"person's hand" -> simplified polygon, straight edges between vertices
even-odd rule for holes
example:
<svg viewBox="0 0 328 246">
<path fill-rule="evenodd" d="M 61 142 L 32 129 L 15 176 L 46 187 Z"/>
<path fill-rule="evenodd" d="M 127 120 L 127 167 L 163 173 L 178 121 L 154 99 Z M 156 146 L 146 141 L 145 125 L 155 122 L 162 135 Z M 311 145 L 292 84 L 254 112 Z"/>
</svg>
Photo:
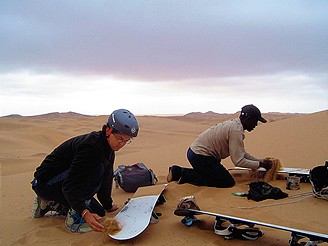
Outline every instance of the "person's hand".
<svg viewBox="0 0 328 246">
<path fill-rule="evenodd" d="M 260 163 L 259 167 L 262 167 L 266 169 L 267 170 L 271 169 L 272 167 L 272 162 L 270 160 L 264 159 L 259 162 Z"/>
<path fill-rule="evenodd" d="M 101 217 L 95 213 L 92 213 L 88 210 L 84 210 L 82 214 L 84 214 L 84 219 L 87 223 L 92 229 L 93 231 L 100 232 L 104 232 L 105 230 L 104 226 L 99 223 L 99 220 L 103 217 Z"/>
</svg>

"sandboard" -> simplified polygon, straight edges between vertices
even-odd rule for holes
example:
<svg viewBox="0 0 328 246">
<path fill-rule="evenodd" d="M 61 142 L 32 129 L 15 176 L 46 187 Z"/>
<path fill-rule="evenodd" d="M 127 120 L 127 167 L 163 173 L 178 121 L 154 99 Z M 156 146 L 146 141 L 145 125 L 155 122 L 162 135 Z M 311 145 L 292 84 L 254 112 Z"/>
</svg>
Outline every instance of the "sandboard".
<svg viewBox="0 0 328 246">
<path fill-rule="evenodd" d="M 278 173 L 283 174 L 287 174 L 290 176 L 297 176 L 301 178 L 301 182 L 304 183 L 309 183 L 310 169 L 300 168 L 292 168 L 284 167 L 279 170 Z M 232 171 L 252 171 L 252 169 L 240 167 L 234 167 L 227 170 Z M 257 171 L 264 172 L 266 171 L 266 169 L 262 168 L 259 168 L 255 170 Z"/>
<path fill-rule="evenodd" d="M 185 226 L 191 226 L 197 219 L 194 215 L 205 215 L 214 216 L 216 219 L 216 221 L 227 221 L 231 223 L 231 224 L 227 230 L 222 230 L 223 233 L 220 235 L 225 235 L 225 239 L 233 239 L 232 233 L 234 229 L 241 225 L 246 225 L 250 229 L 254 228 L 254 232 L 255 231 L 260 229 L 253 227 L 256 225 L 287 231 L 291 233 L 291 238 L 289 242 L 291 246 L 302 245 L 298 243 L 300 239 L 307 238 L 308 240 L 307 245 L 316 245 L 323 242 L 328 242 L 328 234 L 324 234 L 292 228 L 274 224 L 251 220 L 243 218 L 230 216 L 221 214 L 204 211 L 189 209 L 183 209 L 179 208 L 174 211 L 174 215 L 181 216 L 185 216 L 181 221 Z M 264 234 L 258 234 L 258 236 L 262 236 Z M 246 239 L 249 239 L 246 233 Z M 251 240 L 257 239 L 256 237 Z M 229 231 L 231 232 L 229 235 Z"/>
<path fill-rule="evenodd" d="M 279 170 L 278 173 L 294 174 L 303 175 L 309 175 L 310 173 L 310 169 L 298 168 L 283 168 Z M 252 169 L 240 167 L 234 167 L 232 168 L 227 169 L 229 170 L 252 170 Z M 258 171 L 265 171 L 267 170 L 263 168 L 259 168 Z"/>
<path fill-rule="evenodd" d="M 166 188 L 167 184 L 163 185 L 158 185 L 142 187 L 138 188 L 138 189 L 134 195 L 122 209 L 114 218 L 119 224 L 122 229 L 114 235 L 108 234 L 111 238 L 117 240 L 126 240 L 134 238 L 140 234 L 146 229 L 150 222 L 152 216 L 153 210 L 159 197 L 164 190 Z"/>
</svg>

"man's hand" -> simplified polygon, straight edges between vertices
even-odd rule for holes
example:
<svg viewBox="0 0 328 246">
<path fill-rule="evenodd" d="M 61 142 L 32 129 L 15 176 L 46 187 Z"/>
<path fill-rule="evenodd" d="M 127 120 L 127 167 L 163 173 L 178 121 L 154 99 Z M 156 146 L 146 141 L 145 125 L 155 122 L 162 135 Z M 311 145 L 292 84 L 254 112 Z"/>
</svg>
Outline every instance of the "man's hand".
<svg viewBox="0 0 328 246">
<path fill-rule="evenodd" d="M 270 160 L 264 159 L 259 162 L 259 167 L 263 167 L 264 168 L 267 170 L 271 169 L 272 167 L 272 162 Z"/>
<path fill-rule="evenodd" d="M 92 213 L 88 210 L 86 209 L 81 213 L 84 214 L 84 219 L 87 223 L 92 229 L 93 231 L 100 232 L 104 232 L 105 230 L 104 226 L 102 225 L 98 222 L 102 217 L 101 217 L 95 213 Z"/>
</svg>

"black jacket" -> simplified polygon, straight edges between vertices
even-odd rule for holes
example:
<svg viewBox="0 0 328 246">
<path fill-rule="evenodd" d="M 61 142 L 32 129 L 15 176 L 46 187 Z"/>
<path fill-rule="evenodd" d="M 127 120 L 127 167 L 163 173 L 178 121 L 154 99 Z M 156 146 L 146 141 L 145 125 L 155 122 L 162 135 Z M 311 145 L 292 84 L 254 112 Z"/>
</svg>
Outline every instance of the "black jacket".
<svg viewBox="0 0 328 246">
<path fill-rule="evenodd" d="M 83 196 L 84 192 L 92 189 L 94 187 L 89 187 L 90 183 L 88 180 L 99 180 L 97 186 L 100 186 L 97 196 L 99 200 L 105 209 L 110 209 L 112 206 L 112 200 L 111 196 L 113 176 L 113 168 L 115 156 L 115 152 L 110 147 L 108 143 L 104 132 L 99 131 L 75 137 L 66 141 L 53 150 L 43 161 L 34 174 L 34 177 L 39 181 L 47 182 L 48 181 L 57 175 L 67 170 L 69 170 L 66 178 L 64 179 L 62 189 L 64 195 L 71 207 L 80 213 L 86 208 L 85 201 L 86 197 Z M 102 178 L 99 173 L 95 172 L 95 166 L 100 163 L 104 164 L 103 165 L 104 170 Z"/>
</svg>

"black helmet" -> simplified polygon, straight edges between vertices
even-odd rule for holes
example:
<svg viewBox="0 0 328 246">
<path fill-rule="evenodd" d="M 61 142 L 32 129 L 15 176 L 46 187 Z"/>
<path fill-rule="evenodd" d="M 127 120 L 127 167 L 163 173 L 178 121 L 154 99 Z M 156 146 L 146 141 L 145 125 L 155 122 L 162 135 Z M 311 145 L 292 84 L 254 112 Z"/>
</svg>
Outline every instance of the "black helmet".
<svg viewBox="0 0 328 246">
<path fill-rule="evenodd" d="M 107 124 L 109 128 L 110 127 L 118 131 L 123 134 L 133 137 L 136 137 L 138 134 L 139 126 L 137 121 L 134 115 L 129 111 L 125 109 L 119 109 L 114 111 L 113 111 L 111 115 L 109 116 Z"/>
</svg>

